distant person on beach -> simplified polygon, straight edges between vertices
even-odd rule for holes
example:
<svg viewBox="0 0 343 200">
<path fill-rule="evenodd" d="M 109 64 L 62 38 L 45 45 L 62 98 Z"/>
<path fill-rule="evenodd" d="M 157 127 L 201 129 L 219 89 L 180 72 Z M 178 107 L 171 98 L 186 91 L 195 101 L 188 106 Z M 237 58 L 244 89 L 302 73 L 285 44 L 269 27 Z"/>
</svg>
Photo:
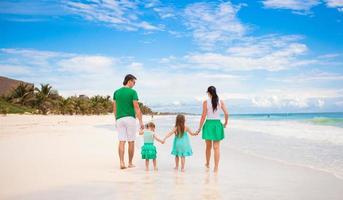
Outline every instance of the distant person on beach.
<svg viewBox="0 0 343 200">
<path fill-rule="evenodd" d="M 168 133 L 165 137 L 163 141 L 164 141 L 172 135 L 174 135 L 174 139 L 173 146 L 171 154 L 175 156 L 175 170 L 178 170 L 179 166 L 179 161 L 181 158 L 181 171 L 184 172 L 185 168 L 185 157 L 190 156 L 193 154 L 188 135 L 188 133 L 193 136 L 199 135 L 197 134 L 199 133 L 195 133 L 190 130 L 185 124 L 185 116 L 180 114 L 176 116 L 176 122 L 174 127 L 171 132 Z"/>
<path fill-rule="evenodd" d="M 220 100 L 217 94 L 216 89 L 213 85 L 207 88 L 208 99 L 203 102 L 203 106 L 201 120 L 200 120 L 198 132 L 202 129 L 202 137 L 206 142 L 206 161 L 205 165 L 208 169 L 210 164 L 211 150 L 213 146 L 214 152 L 214 172 L 218 172 L 218 167 L 220 155 L 220 142 L 224 137 L 224 129 L 227 125 L 228 121 L 228 113 L 227 109 L 222 100 Z M 225 120 L 224 124 L 221 123 L 220 118 L 219 111 L 219 107 L 224 112 Z"/>
<path fill-rule="evenodd" d="M 152 122 L 150 122 L 145 125 L 145 130 L 140 130 L 139 134 L 144 136 L 144 144 L 141 148 L 141 153 L 142 159 L 146 160 L 145 161 L 146 171 L 149 171 L 149 160 L 153 160 L 153 163 L 154 171 L 156 171 L 158 170 L 156 160 L 156 155 L 157 153 L 156 148 L 154 144 L 154 139 L 162 144 L 164 144 L 164 141 L 158 138 L 155 133 L 155 124 Z"/>
<path fill-rule="evenodd" d="M 128 167 L 130 168 L 135 167 L 132 162 L 134 154 L 134 144 L 135 142 L 137 129 L 136 124 L 136 118 L 138 118 L 141 129 L 145 128 L 144 127 L 142 119 L 142 115 L 141 111 L 139 107 L 138 98 L 137 92 L 133 88 L 137 80 L 135 76 L 129 74 L 125 76 L 123 83 L 124 86 L 114 92 L 113 97 L 113 110 L 116 120 L 116 128 L 118 135 L 119 145 L 118 150 L 120 162 L 120 169 L 125 169 L 126 167 L 124 160 L 125 144 L 127 140 L 128 144 L 128 150 L 129 160 Z"/>
</svg>

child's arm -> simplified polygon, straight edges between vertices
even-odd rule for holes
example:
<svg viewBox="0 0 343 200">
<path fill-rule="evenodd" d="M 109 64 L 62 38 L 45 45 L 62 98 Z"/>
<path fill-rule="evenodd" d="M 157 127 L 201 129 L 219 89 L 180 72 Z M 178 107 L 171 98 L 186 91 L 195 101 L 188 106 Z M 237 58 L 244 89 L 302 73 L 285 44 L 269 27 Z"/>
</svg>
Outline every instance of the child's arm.
<svg viewBox="0 0 343 200">
<path fill-rule="evenodd" d="M 172 135 L 175 134 L 176 128 L 172 128 L 174 129 L 168 133 L 163 140 L 165 142 L 167 138 L 168 138 Z"/>
<path fill-rule="evenodd" d="M 164 144 L 164 140 L 159 139 L 155 134 L 153 136 L 155 140 L 156 140 L 162 144 Z"/>
<path fill-rule="evenodd" d="M 195 136 L 199 135 L 197 134 L 199 133 L 191 131 L 188 127 L 185 127 L 186 133 L 187 131 L 190 135 Z"/>
</svg>

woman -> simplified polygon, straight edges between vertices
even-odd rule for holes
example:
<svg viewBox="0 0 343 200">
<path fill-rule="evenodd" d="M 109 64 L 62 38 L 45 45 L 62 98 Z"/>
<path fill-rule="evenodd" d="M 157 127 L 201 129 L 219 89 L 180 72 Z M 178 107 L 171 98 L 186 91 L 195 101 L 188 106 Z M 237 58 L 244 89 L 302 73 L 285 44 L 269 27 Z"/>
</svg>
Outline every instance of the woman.
<svg viewBox="0 0 343 200">
<path fill-rule="evenodd" d="M 198 131 L 199 133 L 202 127 L 202 137 L 206 142 L 206 163 L 205 165 L 208 169 L 211 155 L 212 146 L 214 151 L 214 161 L 215 163 L 214 168 L 214 172 L 218 172 L 218 167 L 220 154 L 220 150 L 219 148 L 220 142 L 224 137 L 224 129 L 227 125 L 228 121 L 228 112 L 222 100 L 220 100 L 216 92 L 216 89 L 213 85 L 207 88 L 207 93 L 209 98 L 203 102 L 203 109 L 201 118 Z M 223 125 L 220 120 L 219 108 L 224 112 L 225 118 L 225 122 Z"/>
</svg>

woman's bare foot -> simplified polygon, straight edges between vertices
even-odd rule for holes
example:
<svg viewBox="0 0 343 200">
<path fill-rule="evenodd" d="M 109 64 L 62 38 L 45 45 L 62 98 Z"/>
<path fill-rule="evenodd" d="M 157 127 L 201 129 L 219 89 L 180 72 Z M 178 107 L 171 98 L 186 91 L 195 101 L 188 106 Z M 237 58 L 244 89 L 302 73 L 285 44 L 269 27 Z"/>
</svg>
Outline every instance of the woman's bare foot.
<svg viewBox="0 0 343 200">
<path fill-rule="evenodd" d="M 120 169 L 126 169 L 127 167 L 123 165 L 124 166 L 120 166 Z"/>
<path fill-rule="evenodd" d="M 154 171 L 158 171 L 158 168 L 156 167 L 155 166 Z"/>
<path fill-rule="evenodd" d="M 132 164 L 130 164 L 129 163 L 128 168 L 134 168 L 136 166 Z"/>
<path fill-rule="evenodd" d="M 146 168 L 145 171 L 149 171 L 149 168 Z"/>
<path fill-rule="evenodd" d="M 214 169 L 214 173 L 218 173 L 218 167 L 215 167 Z"/>
<path fill-rule="evenodd" d="M 181 172 L 185 172 L 185 169 L 181 169 Z"/>
<path fill-rule="evenodd" d="M 174 167 L 174 171 L 175 169 L 177 172 L 178 168 L 179 167 Z"/>
<path fill-rule="evenodd" d="M 209 163 L 205 163 L 205 167 L 208 168 L 209 168 Z"/>
</svg>

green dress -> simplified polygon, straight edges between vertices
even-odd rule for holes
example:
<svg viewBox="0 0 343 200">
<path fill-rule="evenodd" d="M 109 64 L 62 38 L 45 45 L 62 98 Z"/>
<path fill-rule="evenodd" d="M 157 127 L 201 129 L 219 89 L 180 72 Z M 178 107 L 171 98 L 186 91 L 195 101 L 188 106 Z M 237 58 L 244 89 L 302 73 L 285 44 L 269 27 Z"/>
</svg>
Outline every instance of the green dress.
<svg viewBox="0 0 343 200">
<path fill-rule="evenodd" d="M 156 159 L 157 156 L 156 155 L 157 153 L 156 148 L 154 144 L 154 139 L 153 134 L 155 134 L 151 131 L 144 131 L 144 144 L 141 148 L 141 151 L 142 159 Z"/>
<path fill-rule="evenodd" d="M 187 156 L 191 156 L 193 154 L 192 149 L 190 143 L 189 137 L 187 132 L 184 132 L 182 137 L 180 137 L 177 135 L 175 135 L 173 144 L 173 148 L 171 154 L 177 156 L 183 157 Z"/>
</svg>

